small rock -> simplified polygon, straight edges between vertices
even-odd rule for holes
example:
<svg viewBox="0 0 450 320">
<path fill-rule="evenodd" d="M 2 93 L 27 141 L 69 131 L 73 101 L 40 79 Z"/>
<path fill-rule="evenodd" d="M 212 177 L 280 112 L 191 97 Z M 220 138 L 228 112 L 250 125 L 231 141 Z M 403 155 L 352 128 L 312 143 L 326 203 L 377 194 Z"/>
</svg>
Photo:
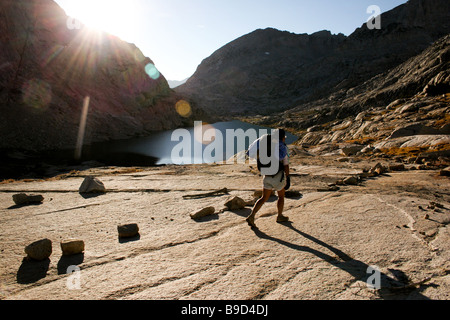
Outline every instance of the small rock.
<svg viewBox="0 0 450 320">
<path fill-rule="evenodd" d="M 225 205 L 228 209 L 229 210 L 239 210 L 245 208 L 246 204 L 246 203 L 243 199 L 236 196 L 232 199 L 225 203 Z"/>
<path fill-rule="evenodd" d="M 41 261 L 46 259 L 49 258 L 52 252 L 52 244 L 51 240 L 47 239 L 41 239 L 43 240 L 36 241 L 25 247 L 25 252 L 28 256 L 28 258 Z"/>
<path fill-rule="evenodd" d="M 191 219 L 199 219 L 206 216 L 213 215 L 215 212 L 215 208 L 213 207 L 207 207 L 195 213 L 190 215 Z"/>
<path fill-rule="evenodd" d="M 124 225 L 120 225 L 117 227 L 119 236 L 121 238 L 130 238 L 138 235 L 139 231 L 139 228 L 137 224 L 128 224 Z"/>
<path fill-rule="evenodd" d="M 348 177 L 343 180 L 344 184 L 349 185 L 357 185 L 358 183 L 358 179 L 356 177 L 352 176 Z"/>
<path fill-rule="evenodd" d="M 444 207 L 442 204 L 434 202 L 430 202 L 431 207 L 432 206 L 436 206 L 435 207 L 443 209 Z"/>
<path fill-rule="evenodd" d="M 385 167 L 380 164 L 382 163 L 377 163 L 377 165 L 376 165 L 369 170 L 369 174 L 375 175 L 379 175 L 385 172 Z"/>
<path fill-rule="evenodd" d="M 405 168 L 404 164 L 391 164 L 393 165 L 389 165 L 389 171 L 404 171 L 405 169 Z"/>
<path fill-rule="evenodd" d="M 425 219 L 429 219 L 429 214 L 426 214 L 422 217 Z"/>
<path fill-rule="evenodd" d="M 106 189 L 104 185 L 99 179 L 94 177 L 89 176 L 84 179 L 84 180 L 79 189 L 79 193 L 81 194 L 86 193 L 105 193 Z"/>
<path fill-rule="evenodd" d="M 61 247 L 63 255 L 67 256 L 69 255 L 73 255 L 83 253 L 85 248 L 85 245 L 83 240 L 69 239 L 68 240 L 64 240 L 60 242 Z"/>
<path fill-rule="evenodd" d="M 12 198 L 16 205 L 25 205 L 30 204 L 41 203 L 44 199 L 45 198 L 41 195 L 28 195 L 24 193 L 19 193 L 21 194 L 14 194 Z"/>
</svg>

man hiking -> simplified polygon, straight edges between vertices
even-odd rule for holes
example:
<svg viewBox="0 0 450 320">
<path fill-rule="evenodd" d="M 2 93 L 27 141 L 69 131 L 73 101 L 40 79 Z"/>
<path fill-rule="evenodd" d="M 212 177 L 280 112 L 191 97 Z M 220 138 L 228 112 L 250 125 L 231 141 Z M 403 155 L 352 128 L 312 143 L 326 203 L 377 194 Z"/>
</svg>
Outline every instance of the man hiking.
<svg viewBox="0 0 450 320">
<path fill-rule="evenodd" d="M 273 191 L 277 191 L 278 197 L 277 207 L 278 211 L 277 222 L 280 223 L 290 221 L 287 217 L 282 214 L 284 208 L 285 192 L 290 186 L 288 150 L 285 143 L 286 135 L 285 130 L 280 129 L 275 131 L 270 135 L 265 135 L 254 142 L 249 148 L 247 152 L 248 157 L 257 158 L 258 167 L 263 177 L 263 191 L 262 196 L 255 204 L 250 215 L 246 220 L 252 228 L 256 228 L 255 221 L 256 214 L 270 197 Z"/>
</svg>

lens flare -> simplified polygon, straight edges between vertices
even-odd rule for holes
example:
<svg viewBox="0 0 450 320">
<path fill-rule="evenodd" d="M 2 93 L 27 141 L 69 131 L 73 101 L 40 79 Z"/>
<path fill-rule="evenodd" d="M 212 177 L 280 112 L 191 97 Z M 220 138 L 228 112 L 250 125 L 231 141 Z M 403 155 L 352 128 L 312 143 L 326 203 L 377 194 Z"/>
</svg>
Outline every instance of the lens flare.
<svg viewBox="0 0 450 320">
<path fill-rule="evenodd" d="M 203 122 L 199 122 L 197 123 L 201 125 L 195 125 L 194 130 L 194 137 L 196 141 L 204 145 L 208 145 L 215 141 L 216 137 L 216 130 L 214 126 L 210 124 Z"/>
<path fill-rule="evenodd" d="M 160 76 L 160 72 L 158 70 L 155 66 L 154 64 L 150 63 L 145 66 L 145 71 L 149 77 L 153 79 L 153 80 L 157 80 Z"/>
<path fill-rule="evenodd" d="M 80 118 L 80 124 L 78 134 L 76 147 L 75 154 L 75 159 L 78 160 L 81 158 L 82 151 L 85 132 L 87 119 L 88 111 L 89 110 L 90 98 L 89 96 L 85 97 L 85 98 L 83 102 L 83 106 L 82 111 Z"/>
<path fill-rule="evenodd" d="M 178 114 L 185 118 L 187 118 L 191 116 L 192 114 L 192 110 L 190 105 L 187 101 L 183 100 L 181 100 L 177 102 L 175 107 Z"/>
</svg>

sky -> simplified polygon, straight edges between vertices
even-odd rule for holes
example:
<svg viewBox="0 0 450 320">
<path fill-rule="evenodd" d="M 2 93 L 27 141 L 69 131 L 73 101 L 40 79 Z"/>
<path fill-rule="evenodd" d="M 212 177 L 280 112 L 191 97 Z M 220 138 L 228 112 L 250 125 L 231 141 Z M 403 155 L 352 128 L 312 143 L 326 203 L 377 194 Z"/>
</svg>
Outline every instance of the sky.
<svg viewBox="0 0 450 320">
<path fill-rule="evenodd" d="M 259 0 L 55 0 L 71 18 L 77 19 L 89 27 L 100 29 L 116 36 L 139 47 L 145 56 L 149 57 L 167 80 L 182 80 L 191 76 L 202 61 L 224 45 L 257 29 L 273 28 L 299 34 L 311 34 L 318 31 L 327 30 L 334 34 L 342 33 L 348 35 L 361 26 L 372 16 L 373 11 L 368 12 L 368 8 L 373 5 L 378 6 L 383 13 L 408 1 L 406 0 Z"/>
</svg>

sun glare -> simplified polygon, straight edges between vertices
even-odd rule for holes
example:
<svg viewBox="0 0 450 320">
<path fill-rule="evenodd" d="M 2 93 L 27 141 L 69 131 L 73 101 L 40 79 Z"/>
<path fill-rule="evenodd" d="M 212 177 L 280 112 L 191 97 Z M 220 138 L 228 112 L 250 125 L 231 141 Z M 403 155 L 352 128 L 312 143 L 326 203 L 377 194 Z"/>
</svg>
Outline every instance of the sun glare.
<svg viewBox="0 0 450 320">
<path fill-rule="evenodd" d="M 135 0 L 78 0 L 74 1 L 69 1 L 65 7 L 67 15 L 73 18 L 77 19 L 90 28 L 107 32 L 117 36 L 126 41 L 130 41 L 136 32 L 136 23 L 139 13 L 138 2 Z"/>
</svg>

